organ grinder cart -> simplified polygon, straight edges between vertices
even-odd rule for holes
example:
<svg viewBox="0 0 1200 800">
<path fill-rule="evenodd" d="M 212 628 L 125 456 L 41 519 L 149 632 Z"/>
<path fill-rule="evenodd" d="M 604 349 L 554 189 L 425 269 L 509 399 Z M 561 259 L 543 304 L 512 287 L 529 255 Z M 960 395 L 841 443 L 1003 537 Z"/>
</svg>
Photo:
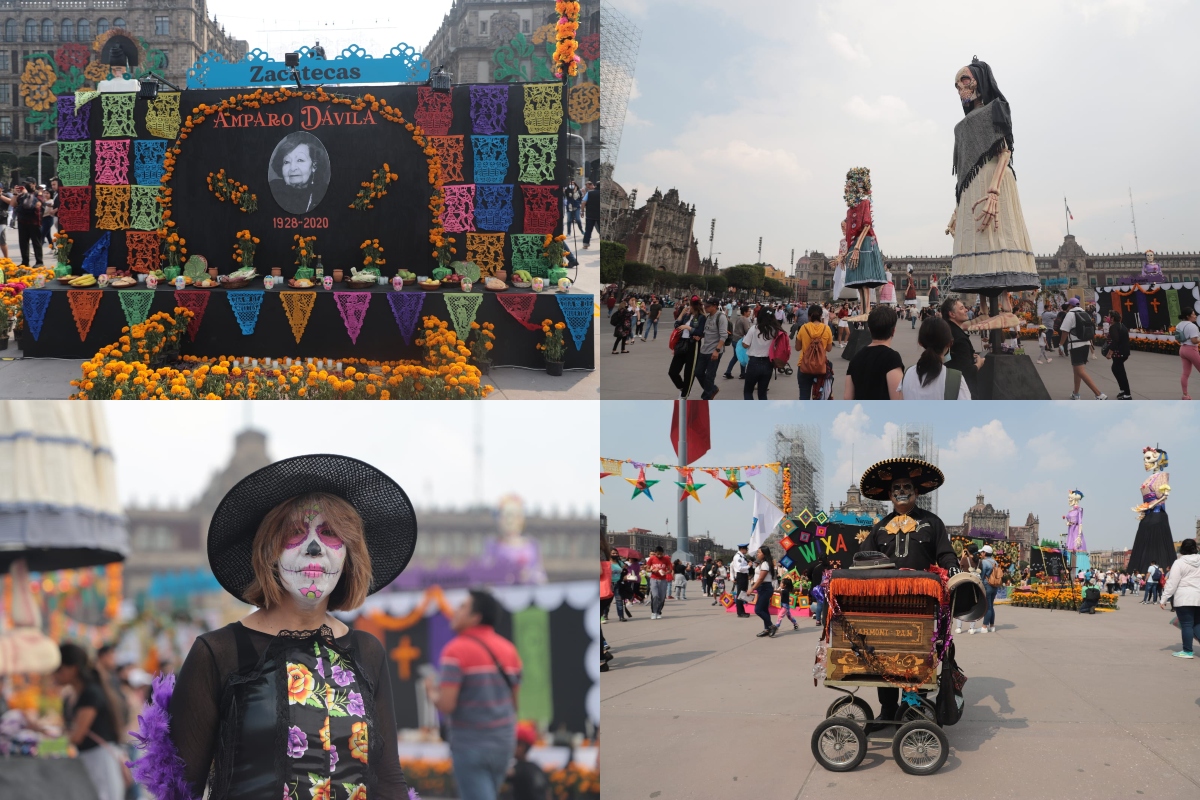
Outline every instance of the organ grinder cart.
<svg viewBox="0 0 1200 800">
<path fill-rule="evenodd" d="M 962 688 L 966 678 L 955 664 L 951 630 L 952 618 L 981 619 L 985 606 L 983 584 L 977 575 L 962 572 L 947 580 L 945 571 L 934 566 L 930 571 L 898 570 L 880 554 L 859 553 L 852 568 L 828 572 L 826 589 L 829 605 L 814 668 L 814 685 L 818 680 L 841 694 L 829 707 L 825 719 L 812 734 L 812 753 L 827 771 L 850 771 L 860 764 L 870 743 L 890 743 L 895 760 L 907 774 L 932 775 L 944 765 L 950 750 L 944 727 L 958 722 L 963 708 Z M 862 687 L 893 687 L 900 690 L 900 712 L 896 720 L 875 720 L 871 706 L 856 694 Z"/>
</svg>

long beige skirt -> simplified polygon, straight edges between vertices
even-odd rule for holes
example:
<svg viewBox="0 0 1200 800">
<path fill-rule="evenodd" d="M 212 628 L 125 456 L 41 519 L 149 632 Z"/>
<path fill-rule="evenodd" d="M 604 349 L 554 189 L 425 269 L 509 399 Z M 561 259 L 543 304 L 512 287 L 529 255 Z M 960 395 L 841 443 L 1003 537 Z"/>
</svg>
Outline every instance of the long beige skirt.
<svg viewBox="0 0 1200 800">
<path fill-rule="evenodd" d="M 985 231 L 977 231 L 979 223 L 974 220 L 985 203 L 972 212 L 973 205 L 986 195 L 993 178 L 998 159 L 994 158 L 985 164 L 964 192 L 958 204 L 949 290 L 961 293 L 997 294 L 1003 291 L 1015 291 L 1038 288 L 1039 284 L 1034 256 L 1023 215 L 1014 174 L 1011 169 L 1006 167 L 1000 183 L 998 208 L 999 224 L 998 230 L 990 224 Z"/>
</svg>

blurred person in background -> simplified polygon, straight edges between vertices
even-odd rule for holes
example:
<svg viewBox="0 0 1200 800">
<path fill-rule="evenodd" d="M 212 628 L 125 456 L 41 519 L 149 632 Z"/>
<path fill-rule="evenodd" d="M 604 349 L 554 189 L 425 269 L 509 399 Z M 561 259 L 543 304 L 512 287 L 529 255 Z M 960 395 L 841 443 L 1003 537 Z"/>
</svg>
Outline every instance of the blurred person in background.
<svg viewBox="0 0 1200 800">
<path fill-rule="evenodd" d="M 440 681 L 435 686 L 431 680 L 425 684 L 429 699 L 448 720 L 449 741 L 455 778 L 461 800 L 495 800 L 515 750 L 516 711 L 523 665 L 514 645 L 494 630 L 499 617 L 500 606 L 493 595 L 484 590 L 472 590 L 455 611 L 450 624 L 456 635 L 443 649 L 440 661 Z"/>
<path fill-rule="evenodd" d="M 512 800 L 554 800 L 549 779 L 543 769 L 537 764 L 527 759 L 528 752 L 537 743 L 537 731 L 531 722 L 523 721 L 516 726 L 516 735 L 517 739 L 514 764 L 508 771 L 508 782 L 512 791 Z"/>
<path fill-rule="evenodd" d="M 73 643 L 60 644 L 61 665 L 53 674 L 54 683 L 69 690 L 63 705 L 67 739 L 75 746 L 100 800 L 123 800 L 126 789 L 123 773 L 124 752 L 119 746 L 121 725 L 117 710 L 121 702 L 98 671 L 83 648 Z"/>
</svg>

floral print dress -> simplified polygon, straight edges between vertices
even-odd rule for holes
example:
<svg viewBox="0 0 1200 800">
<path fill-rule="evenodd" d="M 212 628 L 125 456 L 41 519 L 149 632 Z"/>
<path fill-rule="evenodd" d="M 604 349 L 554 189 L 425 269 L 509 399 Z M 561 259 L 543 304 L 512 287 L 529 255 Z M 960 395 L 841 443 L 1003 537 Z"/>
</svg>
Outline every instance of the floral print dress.
<svg viewBox="0 0 1200 800">
<path fill-rule="evenodd" d="M 282 800 L 367 800 L 368 724 L 365 715 L 363 692 L 350 659 L 331 648 L 322 639 L 314 639 L 308 648 L 297 647 L 288 652 L 286 662 L 288 718 L 286 757 L 291 777 L 282 786 Z"/>
</svg>

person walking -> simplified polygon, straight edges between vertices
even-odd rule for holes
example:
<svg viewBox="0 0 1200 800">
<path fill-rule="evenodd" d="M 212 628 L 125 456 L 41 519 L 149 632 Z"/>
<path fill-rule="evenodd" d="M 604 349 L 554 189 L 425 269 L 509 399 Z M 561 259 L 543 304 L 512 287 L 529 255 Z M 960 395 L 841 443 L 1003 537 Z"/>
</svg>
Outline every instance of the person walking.
<svg viewBox="0 0 1200 800">
<path fill-rule="evenodd" d="M 970 389 L 961 372 L 944 363 L 948 358 L 954 340 L 950 324 L 940 317 L 931 316 L 922 322 L 917 341 L 924 350 L 917 363 L 905 371 L 901 385 L 901 392 L 903 400 L 972 400 Z"/>
<path fill-rule="evenodd" d="M 655 620 L 661 618 L 671 582 L 674 574 L 671 560 L 664 555 L 662 546 L 657 546 L 648 560 L 647 565 L 649 572 L 650 595 L 651 601 L 651 619 Z"/>
<path fill-rule="evenodd" d="M 606 555 L 604 551 L 607 545 L 607 540 L 602 532 L 601 537 L 601 559 L 600 582 L 599 586 L 601 606 L 601 624 L 607 623 L 609 611 L 614 596 L 613 577 L 614 562 L 620 559 L 615 549 Z"/>
<path fill-rule="evenodd" d="M 713 583 L 715 578 L 716 562 L 711 556 L 706 556 L 701 572 L 702 586 L 703 594 L 706 598 L 712 594 Z"/>
<path fill-rule="evenodd" d="M 82 646 L 68 642 L 60 645 L 60 665 L 53 674 L 55 684 L 70 690 L 63 706 L 64 735 L 75 748 L 99 800 L 123 800 L 125 790 L 121 766 L 125 759 L 119 745 L 121 725 L 117 710 L 121 700 L 106 683 Z"/>
<path fill-rule="evenodd" d="M 785 617 L 792 622 L 794 631 L 799 631 L 798 623 L 791 613 L 792 602 L 795 590 L 794 581 L 786 575 L 780 581 L 780 604 L 781 612 L 777 621 L 774 627 L 777 632 Z"/>
<path fill-rule="evenodd" d="M 572 178 L 563 193 L 563 197 L 566 207 L 568 220 L 567 225 L 567 233 L 570 234 L 574 231 L 575 227 L 583 228 L 580 216 L 583 196 L 574 178 Z"/>
<path fill-rule="evenodd" d="M 693 296 L 687 308 L 683 310 L 675 320 L 675 329 L 679 330 L 679 336 L 674 346 L 673 357 L 668 369 L 668 376 L 679 391 L 682 398 L 686 398 L 690 394 L 699 356 L 699 341 L 704 325 L 704 319 L 699 296 Z"/>
<path fill-rule="evenodd" d="M 1183 400 L 1191 400 L 1188 391 L 1188 384 L 1193 367 L 1200 369 L 1200 351 L 1197 346 L 1200 342 L 1200 328 L 1197 324 L 1197 309 L 1193 307 L 1185 311 L 1184 318 L 1177 326 L 1177 338 L 1180 344 L 1179 353 L 1182 363 L 1181 383 Z"/>
<path fill-rule="evenodd" d="M 973 397 L 978 395 L 977 382 L 978 372 L 984 363 L 983 357 L 976 353 L 969 335 L 963 328 L 969 317 L 968 310 L 962 302 L 954 297 L 949 297 L 942 304 L 940 311 L 942 317 L 951 327 L 953 341 L 949 353 L 950 357 L 946 364 L 951 368 L 961 372 Z"/>
<path fill-rule="evenodd" d="M 650 305 L 647 310 L 647 319 L 642 338 L 645 342 L 653 330 L 653 337 L 656 341 L 659 316 L 663 307 L 661 299 L 657 296 L 652 296 Z"/>
<path fill-rule="evenodd" d="M 1131 391 L 1125 365 L 1130 353 L 1129 331 L 1122 321 L 1122 313 L 1114 308 L 1108 315 L 1109 326 L 1106 344 L 1103 349 L 1103 355 L 1111 361 L 1111 371 L 1118 384 L 1120 391 L 1115 399 L 1122 400 L 1132 400 Z"/>
<path fill-rule="evenodd" d="M 582 201 L 586 217 L 583 241 L 583 249 L 586 250 L 590 248 L 591 237 L 599 222 L 601 198 L 600 191 L 592 181 L 588 180 L 586 184 L 586 190 Z"/>
<path fill-rule="evenodd" d="M 1060 328 L 1060 343 L 1069 349 L 1074 378 L 1073 389 L 1070 400 L 1078 400 L 1081 381 L 1088 386 L 1098 400 L 1107 400 L 1107 395 L 1100 391 L 1086 370 L 1086 364 L 1092 349 L 1095 330 L 1094 320 L 1084 309 L 1080 308 L 1078 298 L 1071 298 L 1068 302 L 1068 309 Z"/>
<path fill-rule="evenodd" d="M 1002 584 L 1003 572 L 993 554 L 993 548 L 989 545 L 984 545 L 981 549 L 981 559 L 979 565 L 980 574 L 984 584 L 987 607 L 983 619 L 983 625 L 979 632 L 983 633 L 995 632 L 995 613 L 994 604 L 997 593 Z M 972 626 L 970 633 L 974 633 L 976 629 Z"/>
<path fill-rule="evenodd" d="M 900 354 L 890 347 L 895 331 L 897 318 L 895 310 L 889 306 L 877 306 L 870 311 L 867 324 L 872 338 L 871 344 L 860 349 L 849 362 L 844 396 L 844 400 L 903 400 L 901 390 L 904 368 Z"/>
<path fill-rule="evenodd" d="M 686 599 L 685 595 L 686 591 L 686 567 L 679 559 L 675 559 L 673 563 L 673 575 L 674 599 L 681 600 Z"/>
<path fill-rule="evenodd" d="M 1126 594 L 1126 591 L 1128 587 L 1128 576 L 1123 570 L 1118 576 L 1118 582 L 1120 593 L 1123 598 Z"/>
<path fill-rule="evenodd" d="M 704 301 L 705 322 L 699 347 L 699 356 L 697 364 L 697 378 L 703 390 L 701 400 L 714 400 L 719 392 L 715 382 L 724 347 L 729 336 L 729 319 L 720 308 L 719 301 L 713 296 Z"/>
<path fill-rule="evenodd" d="M 775 372 L 775 367 L 770 358 L 772 347 L 777 336 L 783 334 L 780 324 L 769 309 L 763 307 L 758 311 L 756 320 L 743 339 L 748 359 L 743 392 L 743 400 L 753 400 L 755 389 L 759 400 L 767 400 L 769 387 Z"/>
<path fill-rule="evenodd" d="M 810 611 L 816 625 L 824 625 L 825 613 L 827 605 L 823 583 L 824 576 L 829 567 L 827 560 L 823 557 L 819 557 L 808 569 L 808 578 L 810 582 Z"/>
<path fill-rule="evenodd" d="M 1180 557 L 1172 564 L 1159 607 L 1165 609 L 1168 602 L 1172 602 L 1179 624 L 1182 636 L 1182 650 L 1171 655 L 1181 658 L 1194 658 L 1193 642 L 1196 623 L 1200 618 L 1200 556 L 1195 538 L 1183 539 L 1180 548 Z"/>
<path fill-rule="evenodd" d="M 758 562 L 754 572 L 755 576 L 750 591 L 756 592 L 755 613 L 764 622 L 764 630 L 756 636 L 761 637 L 773 637 L 778 629 L 772 624 L 770 612 L 770 604 L 774 593 L 773 588 L 774 564 L 768 545 L 762 545 L 758 552 Z"/>
<path fill-rule="evenodd" d="M 734 580 L 734 585 L 736 614 L 740 618 L 747 618 L 752 616 L 745 611 L 745 606 L 742 598 L 749 588 L 750 571 L 751 565 L 747 556 L 748 544 L 740 544 L 731 562 L 731 570 Z"/>
<path fill-rule="evenodd" d="M 43 258 L 41 236 L 41 224 L 43 205 L 37 195 L 31 182 L 26 182 L 13 187 L 13 207 L 17 224 L 22 266 L 30 266 L 30 250 L 34 261 L 34 266 L 43 267 Z"/>
<path fill-rule="evenodd" d="M 724 594 L 726 590 L 726 583 L 728 575 L 728 570 L 724 565 L 722 560 L 717 559 L 714 574 L 713 596 L 714 598 L 712 605 L 717 605 Z"/>
<path fill-rule="evenodd" d="M 752 325 L 751 310 L 748 305 L 742 305 L 736 318 L 734 318 L 729 342 L 730 357 L 727 368 L 724 374 L 725 379 L 733 379 L 732 373 L 735 363 L 739 366 L 739 380 L 745 380 L 746 369 L 737 358 L 736 345 L 742 341 Z"/>
<path fill-rule="evenodd" d="M 500 614 L 500 604 L 490 592 L 471 589 L 451 617 L 451 627 L 456 636 L 443 647 L 440 659 L 440 681 L 435 685 L 431 677 L 426 683 L 427 695 L 447 723 L 451 758 L 459 796 L 463 800 L 495 800 L 515 750 L 516 736 L 516 713 L 523 666 L 514 644 L 495 630 Z"/>
<path fill-rule="evenodd" d="M 610 317 L 610 323 L 613 327 L 614 343 L 612 349 L 612 354 L 617 354 L 617 348 L 620 347 L 620 354 L 628 353 L 626 346 L 631 333 L 632 321 L 629 309 L 627 304 L 622 303 Z"/>
<path fill-rule="evenodd" d="M 795 337 L 798 355 L 797 378 L 800 400 L 811 400 L 815 388 L 823 386 L 826 379 L 829 361 L 826 354 L 833 349 L 833 332 L 823 320 L 824 312 L 820 304 L 812 304 L 807 310 L 807 322 L 799 327 Z"/>
<path fill-rule="evenodd" d="M 1145 573 L 1143 582 L 1144 590 L 1143 600 L 1139 604 L 1150 604 L 1154 594 L 1154 588 L 1157 584 L 1161 570 L 1155 561 L 1151 561 L 1150 565 Z"/>
</svg>

